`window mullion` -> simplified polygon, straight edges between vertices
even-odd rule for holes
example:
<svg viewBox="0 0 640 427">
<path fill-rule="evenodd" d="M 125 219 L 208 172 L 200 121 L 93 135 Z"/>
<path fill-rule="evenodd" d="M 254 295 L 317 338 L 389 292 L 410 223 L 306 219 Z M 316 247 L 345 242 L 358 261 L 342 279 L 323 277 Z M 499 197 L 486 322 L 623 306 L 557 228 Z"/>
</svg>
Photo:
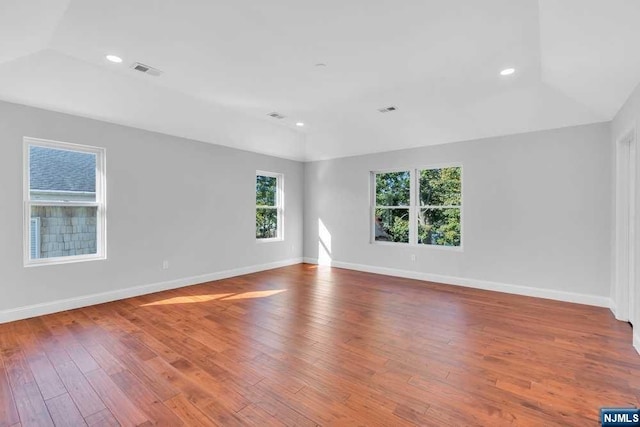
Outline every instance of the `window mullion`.
<svg viewBox="0 0 640 427">
<path fill-rule="evenodd" d="M 415 169 L 410 170 L 410 186 L 409 221 L 409 244 L 417 244 L 417 212 L 416 208 L 418 201 L 417 193 L 418 189 L 417 178 L 417 174 Z"/>
<path fill-rule="evenodd" d="M 370 190 L 370 213 L 369 217 L 370 225 L 370 243 L 375 243 L 376 223 L 375 217 L 377 206 L 377 200 L 376 196 L 377 192 L 376 187 L 376 175 L 373 171 L 370 174 L 370 183 L 371 181 Z"/>
<path fill-rule="evenodd" d="M 104 203 L 96 202 L 78 202 L 56 201 L 48 201 L 30 200 L 25 202 L 30 206 L 55 207 L 101 207 Z"/>
<path fill-rule="evenodd" d="M 279 174 L 277 180 L 280 197 L 279 198 L 279 205 L 278 218 L 279 222 L 278 227 L 278 237 L 284 241 L 285 235 L 285 223 L 284 225 L 285 217 L 285 199 L 284 178 L 284 174 Z"/>
<path fill-rule="evenodd" d="M 461 207 L 461 205 L 423 205 L 425 206 L 420 206 L 421 209 L 460 209 Z"/>
</svg>

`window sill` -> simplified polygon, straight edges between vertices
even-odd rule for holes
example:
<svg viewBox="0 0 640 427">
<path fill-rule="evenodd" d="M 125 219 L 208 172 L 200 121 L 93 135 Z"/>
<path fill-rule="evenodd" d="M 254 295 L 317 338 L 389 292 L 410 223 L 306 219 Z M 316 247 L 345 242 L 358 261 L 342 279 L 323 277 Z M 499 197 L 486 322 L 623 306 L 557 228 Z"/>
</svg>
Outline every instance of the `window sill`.
<svg viewBox="0 0 640 427">
<path fill-rule="evenodd" d="M 46 258 L 42 258 L 35 260 L 31 260 L 25 261 L 24 266 L 26 268 L 58 265 L 94 261 L 102 261 L 107 259 L 107 257 L 102 255 L 98 256 L 92 255 L 90 256 L 82 256 L 64 257 Z"/>
<path fill-rule="evenodd" d="M 284 238 L 283 238 L 277 237 L 279 238 L 268 238 L 256 239 L 256 243 L 267 243 L 276 242 L 280 242 L 284 241 Z"/>
<path fill-rule="evenodd" d="M 399 242 L 379 241 L 371 241 L 370 244 L 372 245 L 387 246 L 403 247 L 418 248 L 423 248 L 456 252 L 464 252 L 463 246 L 451 246 L 437 245 L 421 244 L 403 243 Z"/>
</svg>

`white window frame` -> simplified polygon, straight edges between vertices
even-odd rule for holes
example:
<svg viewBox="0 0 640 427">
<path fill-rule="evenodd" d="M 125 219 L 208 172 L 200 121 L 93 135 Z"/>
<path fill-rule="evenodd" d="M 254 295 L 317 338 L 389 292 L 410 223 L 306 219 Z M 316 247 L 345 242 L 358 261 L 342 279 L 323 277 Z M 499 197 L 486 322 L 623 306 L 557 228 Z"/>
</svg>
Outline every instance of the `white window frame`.
<svg viewBox="0 0 640 427">
<path fill-rule="evenodd" d="M 64 264 L 87 261 L 102 260 L 107 259 L 106 242 L 106 149 L 98 147 L 27 137 L 23 141 L 23 217 L 24 221 L 23 228 L 23 249 L 24 267 Z M 71 201 L 59 200 L 61 201 L 32 200 L 30 193 L 30 146 L 87 153 L 96 155 L 96 202 Z M 31 259 L 30 243 L 31 239 L 31 209 L 34 206 L 75 207 L 97 207 L 96 220 L 96 254 L 89 254 L 69 256 Z"/>
<path fill-rule="evenodd" d="M 400 168 L 398 169 L 391 169 L 375 171 L 372 171 L 370 175 L 371 191 L 370 228 L 370 242 L 374 244 L 387 245 L 399 245 L 404 246 L 412 244 L 412 230 L 411 225 L 415 216 L 414 195 L 414 174 L 412 168 Z M 410 200 L 409 205 L 403 206 L 395 206 L 391 207 L 387 206 L 381 206 L 381 208 L 388 209 L 407 209 L 409 213 L 409 220 L 410 224 L 409 231 L 409 242 L 401 242 L 381 241 L 375 240 L 375 212 L 378 207 L 377 205 L 376 190 L 376 174 L 397 173 L 399 172 L 409 172 L 410 176 Z"/>
<path fill-rule="evenodd" d="M 459 252 L 464 252 L 464 168 L 462 163 L 456 162 L 450 163 L 436 164 L 406 168 L 385 169 L 372 171 L 370 173 L 370 243 L 376 245 L 407 246 Z M 453 168 L 457 167 L 461 169 L 460 177 L 461 181 L 461 201 L 460 206 L 453 206 L 460 209 L 460 246 L 450 246 L 419 243 L 417 222 L 419 209 L 425 209 L 430 207 L 419 205 L 419 171 L 423 170 L 434 169 Z M 376 174 L 403 172 L 410 171 L 410 185 L 409 224 L 409 243 L 398 242 L 380 241 L 375 240 L 375 221 L 376 199 Z M 398 208 L 407 208 L 402 206 Z"/>
<path fill-rule="evenodd" d="M 262 208 L 277 209 L 277 236 L 272 238 L 261 238 L 255 237 L 257 243 L 263 243 L 284 241 L 284 211 L 285 213 L 284 204 L 284 174 L 280 173 L 257 170 L 256 173 L 256 178 L 259 176 L 264 176 L 276 178 L 276 206 L 270 206 L 256 205 L 256 216 L 257 214 L 257 209 Z M 255 179 L 254 181 L 254 201 L 255 199 Z"/>
</svg>

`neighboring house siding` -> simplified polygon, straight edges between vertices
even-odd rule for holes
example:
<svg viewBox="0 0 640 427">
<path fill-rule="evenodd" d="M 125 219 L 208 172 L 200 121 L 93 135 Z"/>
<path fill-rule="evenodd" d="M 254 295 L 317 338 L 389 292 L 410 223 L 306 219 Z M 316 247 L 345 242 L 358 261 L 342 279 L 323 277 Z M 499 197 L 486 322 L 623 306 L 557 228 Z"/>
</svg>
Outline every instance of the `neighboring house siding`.
<svg viewBox="0 0 640 427">
<path fill-rule="evenodd" d="M 96 209 L 88 207 L 65 208 L 61 207 L 36 207 L 32 212 L 32 218 L 40 218 L 40 249 L 39 258 L 45 258 L 91 254 L 95 254 L 97 250 L 96 231 Z"/>
</svg>

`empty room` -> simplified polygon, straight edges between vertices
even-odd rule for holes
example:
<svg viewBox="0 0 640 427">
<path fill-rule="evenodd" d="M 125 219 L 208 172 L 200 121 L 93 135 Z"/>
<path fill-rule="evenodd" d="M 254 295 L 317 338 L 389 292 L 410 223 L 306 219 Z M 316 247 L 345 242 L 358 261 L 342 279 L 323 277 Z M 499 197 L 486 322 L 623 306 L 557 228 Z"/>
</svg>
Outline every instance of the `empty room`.
<svg viewBox="0 0 640 427">
<path fill-rule="evenodd" d="M 640 173 L 638 141 L 640 118 L 640 0 L 328 0 L 316 2 L 287 0 L 0 0 L 0 427 L 74 426 L 640 426 L 640 215 Z"/>
</svg>

